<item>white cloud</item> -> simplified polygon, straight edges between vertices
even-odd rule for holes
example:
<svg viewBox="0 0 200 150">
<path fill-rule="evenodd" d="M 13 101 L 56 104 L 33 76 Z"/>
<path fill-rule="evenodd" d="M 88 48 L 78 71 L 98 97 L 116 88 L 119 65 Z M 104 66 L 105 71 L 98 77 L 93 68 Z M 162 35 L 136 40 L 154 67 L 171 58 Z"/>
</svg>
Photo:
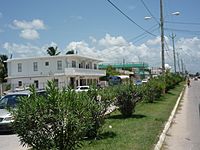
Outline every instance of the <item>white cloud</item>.
<svg viewBox="0 0 200 150">
<path fill-rule="evenodd" d="M 77 42 L 72 42 L 67 45 L 67 50 L 73 49 L 77 51 L 78 51 L 79 54 L 92 57 L 101 59 L 107 62 L 122 62 L 123 59 L 126 59 L 127 62 L 145 61 L 149 60 L 156 59 L 155 57 L 160 57 L 157 55 L 158 53 L 156 50 L 152 49 L 145 44 L 144 44 L 137 46 L 132 43 L 127 41 L 121 36 L 114 37 L 106 33 L 105 37 L 99 40 L 90 37 L 91 40 L 96 42 L 92 42 L 93 46 L 92 47 L 87 43 L 83 41 Z"/>
<path fill-rule="evenodd" d="M 161 39 L 160 41 L 160 37 L 156 37 L 156 39 L 150 39 L 145 43 L 150 46 L 153 45 L 160 45 Z"/>
<path fill-rule="evenodd" d="M 96 38 L 95 38 L 91 36 L 88 38 L 90 39 L 92 43 L 96 43 L 97 42 Z"/>
<path fill-rule="evenodd" d="M 17 29 L 21 30 L 21 31 L 19 36 L 23 38 L 28 40 L 32 40 L 39 39 L 39 34 L 37 30 L 45 29 L 45 26 L 43 21 L 39 19 L 33 19 L 32 21 L 28 21 L 22 20 L 23 21 L 15 20 L 14 20 L 12 25 L 10 27 L 13 29 Z"/>
<path fill-rule="evenodd" d="M 68 44 L 65 51 L 63 54 L 72 49 L 78 52 L 78 54 L 91 57 L 100 59 L 106 62 L 113 63 L 122 63 L 124 58 L 128 62 L 139 62 L 137 61 L 146 62 L 151 66 L 157 67 L 161 66 L 161 51 L 159 39 L 158 37 L 150 40 L 142 44 L 138 45 L 134 45 L 133 43 L 129 42 L 121 36 L 113 36 L 106 34 L 104 38 L 98 39 L 93 37 L 89 37 L 90 43 L 83 41 L 73 41 Z M 200 71 L 199 69 L 200 63 L 200 38 L 195 37 L 193 38 L 185 38 L 177 39 L 175 44 L 176 46 L 176 50 L 180 55 L 180 59 L 182 59 L 188 70 L 194 72 Z M 46 44 L 40 47 L 29 44 L 4 43 L 3 48 L 9 52 L 9 54 L 13 54 L 14 57 L 33 56 L 37 56 L 46 55 L 46 49 L 50 46 L 57 46 L 57 44 L 53 42 L 49 43 L 51 44 Z M 173 53 L 170 45 L 168 46 L 170 47 L 169 51 L 165 51 L 165 63 L 173 67 Z M 178 65 L 177 68 L 178 71 Z"/>
<path fill-rule="evenodd" d="M 18 58 L 29 57 L 33 57 L 37 56 L 46 55 L 46 50 L 48 46 L 49 45 L 46 45 L 41 47 L 35 46 L 29 43 L 25 44 L 22 44 L 10 43 L 7 42 L 3 44 L 2 47 L 6 50 L 9 55 L 11 54 L 14 56 L 12 57 Z"/>
<path fill-rule="evenodd" d="M 3 16 L 2 12 L 0 12 L 0 18 L 4 17 Z"/>
<path fill-rule="evenodd" d="M 157 37 L 146 42 L 140 45 L 135 45 L 132 43 L 127 41 L 121 36 L 119 36 L 115 37 L 108 34 L 103 38 L 98 40 L 93 37 L 92 38 L 90 37 L 91 41 L 95 41 L 96 42 L 92 42 L 92 46 L 87 43 L 83 41 L 77 42 L 72 42 L 67 45 L 67 50 L 73 49 L 77 51 L 81 55 L 89 56 L 94 58 L 98 58 L 104 60 L 105 62 L 122 63 L 123 59 L 125 59 L 127 63 L 128 62 L 133 62 L 142 61 L 149 63 L 150 66 L 157 66 L 157 67 L 161 66 L 161 54 L 160 41 L 160 37 Z M 196 37 L 192 38 L 176 40 L 179 42 L 175 43 L 177 49 L 181 47 L 182 51 L 181 50 L 177 50 L 180 54 L 180 58 L 182 58 L 188 70 L 194 71 L 199 69 L 200 63 L 200 39 Z M 169 66 L 173 66 L 173 59 L 172 46 L 168 45 L 169 49 L 169 51 L 165 51 L 165 63 Z M 169 40 L 166 36 L 166 43 L 169 43 Z"/>
<path fill-rule="evenodd" d="M 115 37 L 113 37 L 108 34 L 105 34 L 107 35 L 103 38 L 99 40 L 99 45 L 107 47 L 114 46 L 120 46 L 127 45 L 128 44 L 126 40 L 121 36 Z"/>
<path fill-rule="evenodd" d="M 26 30 L 22 30 L 19 36 L 25 39 L 34 40 L 35 39 L 39 39 L 39 34 L 36 30 L 30 29 L 24 29 Z"/>
<path fill-rule="evenodd" d="M 38 29 L 36 30 L 41 29 L 45 29 L 45 26 L 42 20 L 38 19 L 33 19 L 35 20 L 29 21 L 21 20 L 23 21 L 15 20 L 13 22 L 13 27 L 19 29 Z"/>
</svg>

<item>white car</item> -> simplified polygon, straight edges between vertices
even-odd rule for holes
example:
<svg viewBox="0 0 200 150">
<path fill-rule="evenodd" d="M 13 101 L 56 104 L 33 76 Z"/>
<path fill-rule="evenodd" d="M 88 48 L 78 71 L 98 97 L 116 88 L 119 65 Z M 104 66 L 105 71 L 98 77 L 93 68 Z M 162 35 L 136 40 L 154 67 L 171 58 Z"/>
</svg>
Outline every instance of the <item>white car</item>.
<svg viewBox="0 0 200 150">
<path fill-rule="evenodd" d="M 10 93 L 12 92 L 7 93 L 7 95 L 3 96 L 0 100 L 0 132 L 8 131 L 12 131 L 12 123 L 14 120 L 13 116 L 11 114 L 7 109 L 8 108 L 16 108 L 17 103 L 18 104 L 20 96 L 21 97 L 27 97 L 31 95 L 30 91 L 21 91 L 19 92 L 14 92 Z M 38 95 L 45 96 L 46 92 L 47 91 L 42 90 L 40 91 L 36 91 Z"/>
<path fill-rule="evenodd" d="M 12 116 L 11 117 L 11 113 L 6 109 L 9 107 L 15 108 L 18 102 L 18 98 L 20 97 L 24 97 L 25 95 L 25 97 L 29 96 L 29 93 L 27 92 L 15 92 L 17 93 L 13 92 L 15 93 L 9 93 L 1 98 L 0 103 L 0 131 L 11 131 L 12 129 L 12 123 L 14 120 Z"/>
<path fill-rule="evenodd" d="M 76 86 L 78 87 L 74 90 L 77 92 L 88 91 L 89 90 L 89 86 Z"/>
<path fill-rule="evenodd" d="M 147 83 L 148 81 L 148 79 L 144 79 L 143 78 L 142 83 Z"/>
</svg>

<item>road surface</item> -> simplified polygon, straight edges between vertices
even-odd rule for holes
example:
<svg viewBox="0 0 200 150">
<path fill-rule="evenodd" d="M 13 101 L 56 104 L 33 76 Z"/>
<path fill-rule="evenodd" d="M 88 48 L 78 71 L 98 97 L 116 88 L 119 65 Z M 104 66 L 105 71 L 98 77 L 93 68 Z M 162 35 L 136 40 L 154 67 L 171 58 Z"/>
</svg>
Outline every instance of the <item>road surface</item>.
<svg viewBox="0 0 200 150">
<path fill-rule="evenodd" d="M 16 134 L 2 133 L 0 133 L 0 150 L 26 150 L 28 149 L 21 146 L 20 145 L 19 139 Z"/>
<path fill-rule="evenodd" d="M 200 150 L 200 79 L 199 81 L 195 81 L 191 80 L 191 87 L 187 87 L 183 98 L 180 104 L 174 119 L 170 128 L 168 131 L 162 150 Z"/>
</svg>

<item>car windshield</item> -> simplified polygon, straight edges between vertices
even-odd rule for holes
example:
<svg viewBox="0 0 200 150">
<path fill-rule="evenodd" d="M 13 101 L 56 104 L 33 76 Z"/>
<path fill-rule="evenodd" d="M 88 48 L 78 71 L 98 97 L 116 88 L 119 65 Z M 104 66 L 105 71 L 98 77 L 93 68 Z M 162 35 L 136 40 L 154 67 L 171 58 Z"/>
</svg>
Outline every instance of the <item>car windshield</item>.
<svg viewBox="0 0 200 150">
<path fill-rule="evenodd" d="M 89 89 L 89 87 L 81 87 L 79 88 L 84 90 L 85 89 Z"/>
<path fill-rule="evenodd" d="M 0 101 L 0 109 L 4 109 L 8 107 L 16 107 L 16 105 L 18 102 L 19 97 L 28 96 L 23 94 L 22 94 L 19 94 L 15 95 L 7 95 L 3 97 Z"/>
<path fill-rule="evenodd" d="M 89 87 L 87 86 L 79 86 L 75 89 L 81 89 L 81 90 L 85 89 L 89 89 Z"/>
</svg>

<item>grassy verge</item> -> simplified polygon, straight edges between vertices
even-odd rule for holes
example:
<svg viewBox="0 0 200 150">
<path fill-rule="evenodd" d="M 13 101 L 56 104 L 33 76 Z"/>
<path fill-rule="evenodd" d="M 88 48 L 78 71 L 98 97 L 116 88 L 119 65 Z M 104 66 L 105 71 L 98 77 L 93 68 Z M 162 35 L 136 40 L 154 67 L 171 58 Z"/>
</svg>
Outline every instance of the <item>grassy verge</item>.
<svg viewBox="0 0 200 150">
<path fill-rule="evenodd" d="M 154 148 L 154 146 L 158 140 L 160 134 L 164 127 L 166 121 L 167 121 L 170 114 L 182 89 L 183 89 L 184 83 L 182 83 L 172 90 L 170 91 L 158 100 L 153 103 L 141 103 L 136 106 L 136 111 L 132 117 L 125 119 L 121 117 L 120 112 L 116 111 L 109 116 L 106 120 L 105 126 L 104 126 L 102 135 L 102 139 L 93 141 L 88 141 L 84 142 L 84 146 L 83 146 L 82 150 L 108 150 L 106 149 L 113 150 L 149 150 Z"/>
</svg>

